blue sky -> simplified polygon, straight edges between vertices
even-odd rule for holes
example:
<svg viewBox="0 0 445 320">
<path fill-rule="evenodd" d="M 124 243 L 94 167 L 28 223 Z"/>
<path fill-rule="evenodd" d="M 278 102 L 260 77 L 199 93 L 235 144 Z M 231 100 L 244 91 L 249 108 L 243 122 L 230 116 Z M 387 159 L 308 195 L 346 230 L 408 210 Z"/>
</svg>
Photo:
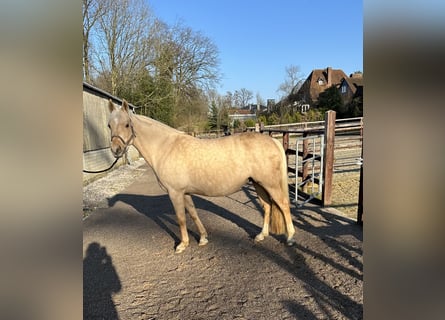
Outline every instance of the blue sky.
<svg viewBox="0 0 445 320">
<path fill-rule="evenodd" d="M 313 69 L 321 69 L 329 66 L 335 69 L 341 69 L 348 75 L 355 71 L 363 71 L 363 3 L 359 0 L 322 1 L 304 0 L 279 0 L 273 1 L 235 0 L 147 0 L 155 15 L 160 19 L 169 24 L 181 21 L 186 25 L 210 38 L 219 49 L 220 67 L 223 76 L 218 91 L 223 94 L 244 88 L 252 91 L 255 97 L 258 92 L 264 100 L 271 98 L 278 99 L 280 94 L 276 92 L 279 86 L 286 79 L 285 66 L 298 65 L 305 79 Z"/>
</svg>

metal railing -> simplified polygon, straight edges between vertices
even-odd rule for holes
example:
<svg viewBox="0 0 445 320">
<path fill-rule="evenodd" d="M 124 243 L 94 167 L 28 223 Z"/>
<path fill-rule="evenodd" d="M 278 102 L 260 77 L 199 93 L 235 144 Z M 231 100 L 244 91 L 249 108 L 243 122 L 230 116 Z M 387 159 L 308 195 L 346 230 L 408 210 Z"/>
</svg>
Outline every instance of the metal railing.
<svg viewBox="0 0 445 320">
<path fill-rule="evenodd" d="M 295 203 L 298 207 L 302 207 L 306 203 L 314 199 L 322 194 L 323 176 L 323 163 L 324 157 L 323 153 L 324 149 L 324 135 L 316 135 L 296 139 L 295 168 L 296 169 L 295 182 Z M 298 191 L 301 187 L 309 196 L 299 203 L 298 198 Z M 310 153 L 305 150 L 305 141 L 310 141 L 309 144 L 312 144 L 312 149 Z M 311 192 L 307 193 L 307 185 L 310 181 Z M 316 172 L 316 162 L 319 163 L 318 172 Z M 305 176 L 308 170 L 311 174 Z M 301 181 L 299 183 L 299 177 L 301 177 Z M 317 184 L 318 188 L 315 188 L 315 184 Z M 317 155 L 317 148 L 319 153 Z"/>
</svg>

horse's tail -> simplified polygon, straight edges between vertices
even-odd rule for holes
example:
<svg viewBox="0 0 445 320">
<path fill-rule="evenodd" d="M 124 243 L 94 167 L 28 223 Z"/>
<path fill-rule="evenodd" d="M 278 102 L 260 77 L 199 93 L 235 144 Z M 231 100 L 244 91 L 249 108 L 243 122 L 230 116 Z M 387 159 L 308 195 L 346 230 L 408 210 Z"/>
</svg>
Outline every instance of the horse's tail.
<svg viewBox="0 0 445 320">
<path fill-rule="evenodd" d="M 283 200 L 283 205 L 289 205 L 289 201 L 288 199 L 289 195 L 288 186 L 288 182 L 287 163 L 285 154 L 284 149 L 280 142 L 275 139 L 272 139 L 278 147 L 279 152 L 281 156 L 280 172 L 279 176 L 280 182 L 281 196 Z M 286 233 L 286 226 L 284 218 L 284 214 L 272 198 L 271 205 L 270 232 L 278 235 Z"/>
<path fill-rule="evenodd" d="M 283 215 L 281 211 L 274 201 L 272 199 L 271 212 L 269 228 L 270 232 L 277 235 L 285 234 L 286 230 L 285 222 L 284 219 Z"/>
</svg>

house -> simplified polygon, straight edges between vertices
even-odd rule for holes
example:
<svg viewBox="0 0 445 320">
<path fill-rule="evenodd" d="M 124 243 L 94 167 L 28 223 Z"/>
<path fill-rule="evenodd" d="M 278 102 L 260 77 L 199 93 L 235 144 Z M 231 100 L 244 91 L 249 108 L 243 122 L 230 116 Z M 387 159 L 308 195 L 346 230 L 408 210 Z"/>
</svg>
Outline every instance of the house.
<svg viewBox="0 0 445 320">
<path fill-rule="evenodd" d="M 343 79 L 348 77 L 341 69 L 332 69 L 330 66 L 325 69 L 313 69 L 301 86 L 295 86 L 289 95 L 274 105 L 273 110 L 278 110 L 283 108 L 291 110 L 295 112 L 305 113 L 314 105 L 317 103 L 319 95 L 327 89 L 333 86 L 339 87 Z"/>
<path fill-rule="evenodd" d="M 231 126 L 233 126 L 235 120 L 244 121 L 248 119 L 251 119 L 256 120 L 256 113 L 248 109 L 233 109 L 229 111 L 229 115 L 227 116 L 229 117 Z"/>
<path fill-rule="evenodd" d="M 257 114 L 267 111 L 267 106 L 255 104 L 249 104 L 242 108 L 233 108 L 229 110 L 229 114 L 228 116 L 230 120 L 231 125 L 233 126 L 235 120 L 239 120 L 239 121 L 243 122 L 246 120 L 251 119 L 255 121 L 257 120 Z"/>
<path fill-rule="evenodd" d="M 320 93 L 333 86 L 340 86 L 340 84 L 344 78 L 347 78 L 347 75 L 340 69 L 332 69 L 330 66 L 325 69 L 314 69 L 310 74 L 302 85 L 297 92 L 292 92 L 289 97 L 291 103 L 296 101 L 307 104 L 312 105 L 317 103 Z"/>
<path fill-rule="evenodd" d="M 363 73 L 358 72 L 351 74 L 348 78 L 343 78 L 340 84 L 339 88 L 344 104 L 348 104 L 355 98 L 359 97 L 363 97 Z"/>
<path fill-rule="evenodd" d="M 267 106 L 255 104 L 250 104 L 241 109 L 242 110 L 248 110 L 251 112 L 249 113 L 254 113 L 254 114 L 263 112 L 267 110 Z"/>
</svg>

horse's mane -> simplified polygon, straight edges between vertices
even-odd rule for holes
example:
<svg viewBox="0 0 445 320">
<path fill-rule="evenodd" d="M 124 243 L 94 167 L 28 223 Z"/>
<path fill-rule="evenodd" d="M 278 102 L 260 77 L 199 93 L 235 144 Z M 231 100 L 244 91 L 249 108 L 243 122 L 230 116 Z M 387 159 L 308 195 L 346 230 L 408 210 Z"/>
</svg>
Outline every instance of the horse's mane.
<svg viewBox="0 0 445 320">
<path fill-rule="evenodd" d="M 145 124 L 154 125 L 180 134 L 185 134 L 184 132 L 171 127 L 159 121 L 153 119 L 144 115 L 132 114 L 131 116 L 145 123 Z"/>
</svg>

